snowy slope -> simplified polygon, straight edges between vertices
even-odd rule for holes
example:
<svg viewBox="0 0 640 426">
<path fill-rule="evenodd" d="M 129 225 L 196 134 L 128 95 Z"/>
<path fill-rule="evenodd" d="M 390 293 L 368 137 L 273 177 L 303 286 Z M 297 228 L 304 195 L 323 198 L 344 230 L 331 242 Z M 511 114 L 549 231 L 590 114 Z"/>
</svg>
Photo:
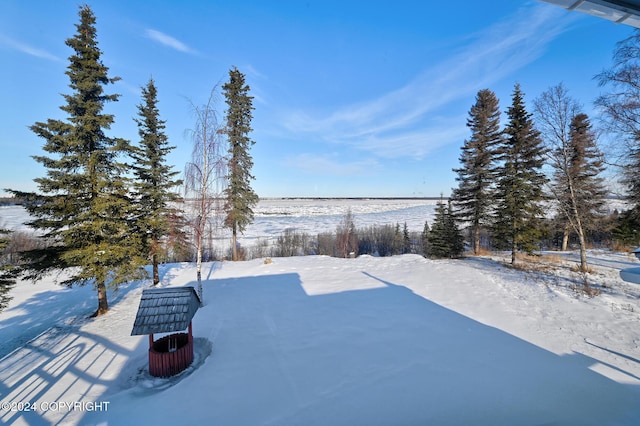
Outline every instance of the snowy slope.
<svg viewBox="0 0 640 426">
<path fill-rule="evenodd" d="M 637 262 L 621 254 L 594 251 L 590 260 L 598 267 L 590 280 L 604 292 L 595 298 L 578 297 L 570 288 L 571 271 L 558 263 L 549 276 L 507 268 L 488 258 L 434 261 L 411 255 L 382 258 L 337 259 L 319 256 L 274 259 L 269 265 L 260 260 L 208 264 L 203 275 L 205 305 L 195 315 L 196 360 L 190 369 L 171 379 L 151 378 L 146 371 L 147 336 L 129 336 L 144 283 L 133 283 L 112 296 L 112 311 L 96 320 L 86 320 L 96 304 L 91 288 L 66 290 L 49 281 L 35 285 L 21 283 L 15 290 L 13 303 L 0 317 L 0 399 L 4 402 L 32 402 L 37 412 L 0 411 L 0 424 L 99 424 L 328 425 L 423 425 L 427 424 L 484 425 L 640 425 L 640 287 L 624 283 L 616 276 L 620 268 Z M 164 266 L 162 281 L 165 286 L 194 285 L 195 271 L 191 264 Z M 88 411 L 92 406 L 65 407 L 60 402 L 103 402 L 101 411 Z"/>
</svg>

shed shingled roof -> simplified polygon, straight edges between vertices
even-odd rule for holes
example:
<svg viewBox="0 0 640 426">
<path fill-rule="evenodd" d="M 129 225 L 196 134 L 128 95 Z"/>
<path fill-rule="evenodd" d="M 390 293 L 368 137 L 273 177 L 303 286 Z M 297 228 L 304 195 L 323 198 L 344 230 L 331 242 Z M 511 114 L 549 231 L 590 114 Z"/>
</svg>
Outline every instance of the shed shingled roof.
<svg viewBox="0 0 640 426">
<path fill-rule="evenodd" d="M 185 330 L 188 326 L 200 305 L 200 300 L 194 288 L 192 287 L 173 287 L 169 288 L 156 288 L 143 290 L 139 306 L 131 335 L 144 335 Z"/>
</svg>

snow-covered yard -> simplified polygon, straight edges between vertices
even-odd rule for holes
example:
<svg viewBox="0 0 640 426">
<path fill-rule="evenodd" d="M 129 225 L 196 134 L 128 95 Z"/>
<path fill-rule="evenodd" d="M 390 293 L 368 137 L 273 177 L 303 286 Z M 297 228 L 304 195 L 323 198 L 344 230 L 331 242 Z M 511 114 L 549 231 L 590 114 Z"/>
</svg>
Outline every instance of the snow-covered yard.
<svg viewBox="0 0 640 426">
<path fill-rule="evenodd" d="M 603 293 L 590 299 L 571 290 L 576 277 L 564 259 L 547 257 L 546 266 L 530 271 L 514 270 L 486 257 L 435 261 L 413 255 L 379 258 L 340 259 L 316 256 L 208 264 L 203 276 L 205 306 L 194 315 L 196 358 L 191 368 L 171 379 L 152 378 L 147 372 L 147 336 L 129 336 L 144 283 L 132 283 L 111 296 L 112 310 L 96 320 L 85 319 L 96 307 L 95 295 L 91 288 L 60 289 L 51 279 L 37 284 L 21 283 L 14 289 L 14 301 L 0 316 L 0 398 L 3 404 L 0 424 L 110 424 L 321 425 L 551 425 L 640 425 L 640 286 L 620 281 L 619 269 L 639 263 L 626 255 L 592 250 L 589 258 L 595 269 L 589 280 Z M 195 269 L 191 264 L 165 265 L 162 286 L 194 285 Z M 25 402 L 32 411 L 15 411 Z"/>
</svg>

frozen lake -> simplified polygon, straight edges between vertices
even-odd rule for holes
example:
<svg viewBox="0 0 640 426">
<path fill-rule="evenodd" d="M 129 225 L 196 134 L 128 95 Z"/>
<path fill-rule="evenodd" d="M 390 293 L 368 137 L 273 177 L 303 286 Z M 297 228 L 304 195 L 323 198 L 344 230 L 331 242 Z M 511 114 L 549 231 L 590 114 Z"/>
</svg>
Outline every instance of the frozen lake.
<svg viewBox="0 0 640 426">
<path fill-rule="evenodd" d="M 0 206 L 0 228 L 11 230 L 13 231 L 18 230 L 27 231 L 31 231 L 24 223 L 29 220 L 29 216 L 25 209 L 21 206 Z"/>
<path fill-rule="evenodd" d="M 357 228 L 361 228 L 373 225 L 399 224 L 403 226 L 406 221 L 409 230 L 418 232 L 423 231 L 425 220 L 432 224 L 437 200 L 427 199 L 262 199 L 254 210 L 255 216 L 253 224 L 249 226 L 239 240 L 242 245 L 251 245 L 258 238 L 271 240 L 283 233 L 287 228 L 313 235 L 323 232 L 333 232 L 338 224 L 350 208 Z M 30 219 L 26 211 L 22 206 L 0 206 L 0 225 L 11 230 L 31 231 L 24 223 Z"/>
<path fill-rule="evenodd" d="M 406 222 L 410 231 L 422 231 L 425 221 L 432 222 L 437 201 L 420 199 L 269 199 L 260 201 L 255 211 L 255 220 L 245 233 L 246 237 L 268 236 L 281 234 L 285 229 L 290 228 L 311 234 L 335 231 L 336 227 L 350 208 L 355 223 L 358 228 L 374 225 L 380 225 L 400 223 L 402 225 Z"/>
</svg>

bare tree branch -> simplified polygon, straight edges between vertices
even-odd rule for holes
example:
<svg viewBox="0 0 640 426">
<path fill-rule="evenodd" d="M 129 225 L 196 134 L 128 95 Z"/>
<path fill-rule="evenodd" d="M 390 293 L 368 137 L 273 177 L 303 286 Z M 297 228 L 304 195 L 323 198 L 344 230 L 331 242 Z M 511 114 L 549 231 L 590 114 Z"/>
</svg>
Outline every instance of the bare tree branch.
<svg viewBox="0 0 640 426">
<path fill-rule="evenodd" d="M 186 164 L 184 181 L 185 201 L 192 204 L 194 217 L 192 224 L 197 255 L 197 271 L 198 293 L 202 302 L 202 291 L 201 274 L 205 237 L 205 233 L 208 227 L 215 232 L 221 229 L 224 211 L 222 197 L 226 184 L 226 160 L 224 154 L 226 150 L 224 145 L 223 128 L 219 121 L 215 105 L 218 100 L 217 85 L 212 90 L 206 104 L 198 106 L 190 102 L 191 108 L 196 120 L 194 129 L 189 131 L 193 143 L 192 160 Z"/>
</svg>

